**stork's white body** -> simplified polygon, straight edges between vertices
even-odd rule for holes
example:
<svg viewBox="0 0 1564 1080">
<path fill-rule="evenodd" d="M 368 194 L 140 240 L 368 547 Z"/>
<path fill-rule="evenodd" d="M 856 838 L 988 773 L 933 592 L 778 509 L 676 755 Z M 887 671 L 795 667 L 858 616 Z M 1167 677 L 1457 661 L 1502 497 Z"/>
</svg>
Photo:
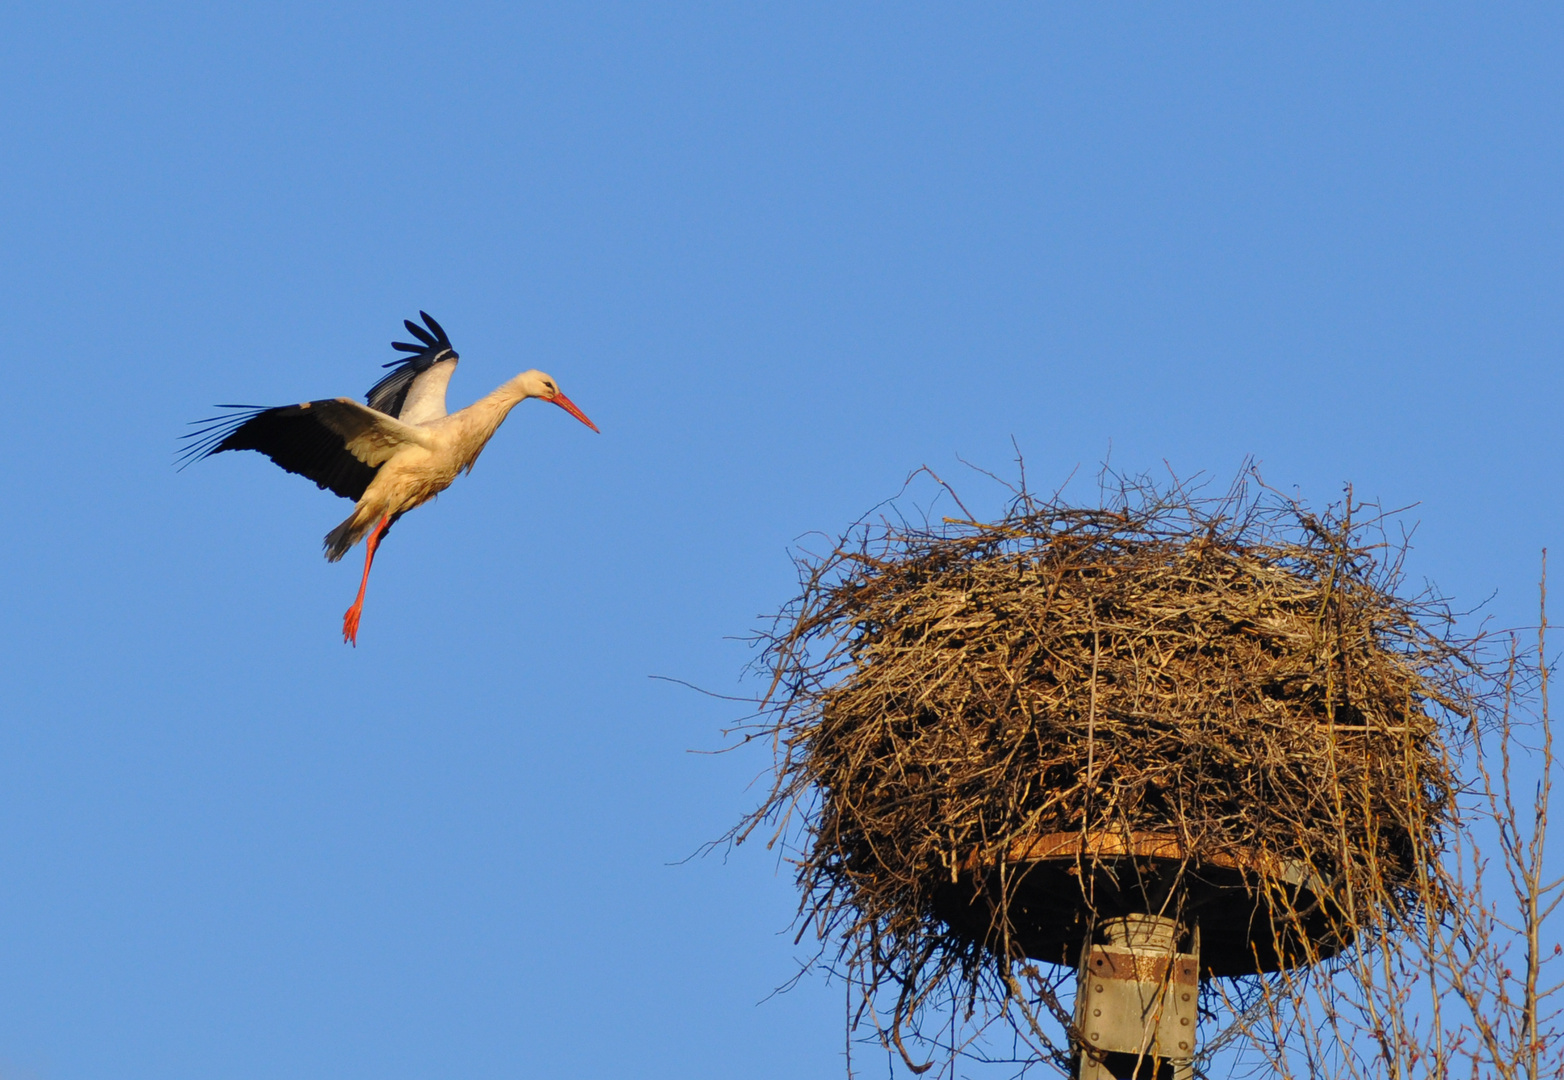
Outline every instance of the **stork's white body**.
<svg viewBox="0 0 1564 1080">
<path fill-rule="evenodd" d="M 429 500 L 447 488 L 464 469 L 470 472 L 480 454 L 512 409 L 531 396 L 556 401 L 560 396 L 547 375 L 533 370 L 515 377 L 478 401 L 454 413 L 445 413 L 444 388 L 450 377 L 448 370 L 441 381 L 416 397 L 410 392 L 402 417 L 415 407 L 421 419 L 412 422 L 378 413 L 350 399 L 336 399 L 345 415 L 331 415 L 323 421 L 345 436 L 346 449 L 365 464 L 379 467 L 374 479 L 357 502 L 353 513 L 326 538 L 328 558 L 339 559 L 381 519 L 393 519 Z M 436 366 L 454 369 L 454 360 Z M 437 373 L 434 368 L 418 381 Z"/>
</svg>

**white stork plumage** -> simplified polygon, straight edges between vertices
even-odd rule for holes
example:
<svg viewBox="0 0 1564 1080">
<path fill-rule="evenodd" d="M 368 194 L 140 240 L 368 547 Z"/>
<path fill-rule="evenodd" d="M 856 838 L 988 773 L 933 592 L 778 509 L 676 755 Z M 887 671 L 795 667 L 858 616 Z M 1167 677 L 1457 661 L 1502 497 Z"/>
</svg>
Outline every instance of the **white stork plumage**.
<svg viewBox="0 0 1564 1080">
<path fill-rule="evenodd" d="M 356 503 L 353 513 L 325 537 L 326 558 L 337 562 L 368 533 L 364 571 L 357 597 L 343 618 L 344 642 L 355 644 L 368 577 L 379 543 L 399 517 L 446 489 L 463 469 L 470 472 L 482 451 L 512 408 L 531 397 L 554 403 L 595 431 L 599 430 L 546 374 L 535 370 L 524 372 L 469 406 L 448 415 L 445 402 L 446 390 L 459 358 L 441 325 L 423 311 L 424 326 L 405 319 L 404 324 L 419 343 L 393 342 L 393 348 L 412 354 L 384 365 L 394 369 L 368 391 L 367 406 L 349 398 L 325 399 L 278 407 L 218 406 L 237 411 L 196 423 L 180 456 L 184 464 L 227 450 L 258 450 L 287 471 L 305 476 L 319 486 Z"/>
</svg>

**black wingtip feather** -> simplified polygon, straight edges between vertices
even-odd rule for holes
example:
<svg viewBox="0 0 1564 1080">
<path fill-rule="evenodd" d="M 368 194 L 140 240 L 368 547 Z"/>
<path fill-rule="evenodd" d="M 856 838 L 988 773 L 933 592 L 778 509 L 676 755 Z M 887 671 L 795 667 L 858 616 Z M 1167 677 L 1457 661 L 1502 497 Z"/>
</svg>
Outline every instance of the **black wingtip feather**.
<svg viewBox="0 0 1564 1080">
<path fill-rule="evenodd" d="M 449 340 L 445 332 L 439 323 L 431 316 L 428 313 L 421 310 L 420 315 L 426 324 L 433 332 L 440 343 L 449 346 Z"/>
<path fill-rule="evenodd" d="M 264 406 L 224 404 L 213 407 L 235 411 L 224 415 L 205 418 L 190 422 L 189 426 L 196 429 L 180 436 L 180 441 L 184 443 L 176 452 L 177 470 L 182 471 L 194 462 L 216 453 L 224 440 L 246 422 L 265 410 Z"/>
</svg>

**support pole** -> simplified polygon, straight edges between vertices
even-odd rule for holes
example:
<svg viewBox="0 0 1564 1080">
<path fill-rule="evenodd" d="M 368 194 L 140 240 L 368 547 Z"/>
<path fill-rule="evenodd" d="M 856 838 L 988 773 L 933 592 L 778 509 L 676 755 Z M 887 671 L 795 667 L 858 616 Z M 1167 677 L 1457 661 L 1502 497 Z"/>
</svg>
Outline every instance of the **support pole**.
<svg viewBox="0 0 1564 1080">
<path fill-rule="evenodd" d="M 1077 1080 L 1192 1080 L 1198 993 L 1198 955 L 1177 952 L 1178 923 L 1173 919 L 1150 915 L 1130 915 L 1103 923 L 1105 945 L 1088 945 L 1078 981 L 1075 1019 L 1081 1041 L 1077 1049 Z"/>
</svg>

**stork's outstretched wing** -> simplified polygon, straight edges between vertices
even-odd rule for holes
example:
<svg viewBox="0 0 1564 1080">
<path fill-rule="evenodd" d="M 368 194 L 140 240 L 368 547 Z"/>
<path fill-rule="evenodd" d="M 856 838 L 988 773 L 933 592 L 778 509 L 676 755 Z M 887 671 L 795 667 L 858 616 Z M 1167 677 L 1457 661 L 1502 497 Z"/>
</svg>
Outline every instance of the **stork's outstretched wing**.
<svg viewBox="0 0 1564 1080">
<path fill-rule="evenodd" d="M 419 343 L 393 342 L 391 347 L 413 355 L 388 362 L 384 367 L 395 368 L 369 390 L 367 397 L 370 407 L 411 424 L 423 423 L 446 415 L 445 395 L 447 386 L 459 358 L 441 325 L 425 312 L 419 312 L 428 329 L 408 319 L 403 323 Z"/>
<path fill-rule="evenodd" d="M 427 432 L 347 398 L 335 398 L 279 407 L 221 406 L 239 411 L 196 423 L 201 426 L 183 437 L 189 441 L 181 454 L 182 466 L 215 453 L 231 450 L 258 450 L 287 471 L 299 474 L 342 497 L 358 501 L 381 466 L 401 445 L 427 445 Z"/>
</svg>

